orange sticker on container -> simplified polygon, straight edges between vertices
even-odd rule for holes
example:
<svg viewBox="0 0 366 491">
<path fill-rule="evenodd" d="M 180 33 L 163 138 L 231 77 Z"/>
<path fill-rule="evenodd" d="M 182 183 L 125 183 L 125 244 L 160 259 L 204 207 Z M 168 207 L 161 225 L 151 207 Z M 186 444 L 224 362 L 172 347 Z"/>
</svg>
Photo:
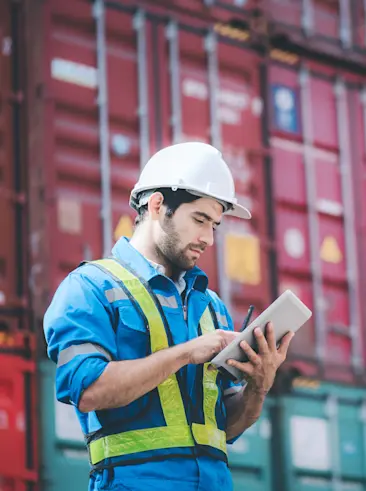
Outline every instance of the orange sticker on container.
<svg viewBox="0 0 366 491">
<path fill-rule="evenodd" d="M 340 263 L 343 259 L 343 255 L 336 239 L 334 236 L 326 236 L 324 239 L 320 249 L 320 256 L 323 261 L 336 264 Z"/>
<path fill-rule="evenodd" d="M 117 241 L 120 237 L 124 236 L 129 238 L 132 237 L 133 231 L 133 223 L 131 217 L 127 215 L 122 215 L 115 229 L 114 234 L 114 239 Z"/>
<path fill-rule="evenodd" d="M 260 247 L 259 239 L 252 235 L 245 235 L 227 234 L 225 238 L 225 269 L 227 277 L 231 280 L 250 285 L 257 285 L 261 283 Z"/>
</svg>

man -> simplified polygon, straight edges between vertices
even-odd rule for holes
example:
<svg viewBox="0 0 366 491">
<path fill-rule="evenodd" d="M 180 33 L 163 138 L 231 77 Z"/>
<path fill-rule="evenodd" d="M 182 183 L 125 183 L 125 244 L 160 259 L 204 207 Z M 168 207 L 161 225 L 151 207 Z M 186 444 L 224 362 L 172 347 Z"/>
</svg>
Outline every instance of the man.
<svg viewBox="0 0 366 491">
<path fill-rule="evenodd" d="M 209 360 L 236 337 L 231 318 L 218 296 L 207 288 L 208 278 L 196 265 L 201 254 L 214 243 L 214 234 L 225 213 L 249 219 L 250 212 L 237 203 L 232 175 L 220 152 L 208 144 L 190 142 L 168 147 L 155 154 L 146 165 L 131 195 L 130 205 L 138 212 L 135 231 L 130 241 L 122 237 L 114 246 L 111 258 L 82 265 L 70 274 L 59 287 L 45 316 L 45 334 L 50 358 L 57 363 L 56 382 L 57 396 L 60 401 L 74 405 L 88 444 L 92 469 L 89 490 L 165 491 L 177 488 L 181 491 L 232 490 L 231 478 L 227 466 L 226 443 L 231 443 L 259 418 L 265 397 L 273 383 L 276 371 L 285 358 L 292 334 L 286 335 L 277 351 L 272 326 L 268 327 L 266 334 L 257 333 L 258 355 L 247 345 L 241 344 L 249 359 L 247 363 L 230 362 L 243 372 L 247 381 L 245 388 L 231 382 L 209 366 Z"/>
</svg>

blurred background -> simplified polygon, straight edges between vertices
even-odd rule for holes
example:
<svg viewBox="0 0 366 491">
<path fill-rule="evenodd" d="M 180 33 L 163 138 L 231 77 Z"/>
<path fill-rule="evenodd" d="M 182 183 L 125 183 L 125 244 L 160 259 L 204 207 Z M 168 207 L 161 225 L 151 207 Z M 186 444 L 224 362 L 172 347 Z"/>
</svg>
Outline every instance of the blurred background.
<svg viewBox="0 0 366 491">
<path fill-rule="evenodd" d="M 366 491 L 366 91 L 366 0 L 94 0 L 0 0 L 0 319 L 0 491 L 56 491 L 88 489 L 88 457 L 72 407 L 55 402 L 53 365 L 47 359 L 42 330 L 43 315 L 60 281 L 84 259 L 95 259 L 108 254 L 116 239 L 132 233 L 134 215 L 128 204 L 129 193 L 142 166 L 153 152 L 171 143 L 192 140 L 208 142 L 221 148 L 235 176 L 238 194 L 254 215 L 249 223 L 227 218 L 213 248 L 205 254 L 200 265 L 208 274 L 211 288 L 221 295 L 239 328 L 251 303 L 258 314 L 284 290 L 290 288 L 314 311 L 313 319 L 296 335 L 288 361 L 279 373 L 261 418 L 229 451 L 236 491 Z"/>
</svg>

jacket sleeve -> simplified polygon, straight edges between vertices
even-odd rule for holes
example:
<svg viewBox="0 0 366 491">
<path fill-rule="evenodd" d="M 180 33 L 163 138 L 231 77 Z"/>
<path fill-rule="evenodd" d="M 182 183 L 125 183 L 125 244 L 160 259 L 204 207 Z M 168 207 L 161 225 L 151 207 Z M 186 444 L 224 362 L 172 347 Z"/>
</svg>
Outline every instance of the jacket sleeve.
<svg viewBox="0 0 366 491">
<path fill-rule="evenodd" d="M 113 326 L 115 321 L 113 312 L 105 296 L 100 278 L 94 277 L 89 274 L 82 274 L 79 269 L 72 273 L 60 284 L 44 317 L 44 331 L 48 349 L 48 357 L 57 364 L 56 377 L 56 397 L 61 402 L 78 406 L 82 393 L 101 376 L 109 361 L 116 357 L 116 341 Z"/>
</svg>

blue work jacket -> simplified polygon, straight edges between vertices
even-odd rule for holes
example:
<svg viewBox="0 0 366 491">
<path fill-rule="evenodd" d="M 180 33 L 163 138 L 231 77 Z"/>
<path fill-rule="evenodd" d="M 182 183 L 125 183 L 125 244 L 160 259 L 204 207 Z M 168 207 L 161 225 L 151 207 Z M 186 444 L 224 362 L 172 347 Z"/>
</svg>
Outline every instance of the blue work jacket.
<svg viewBox="0 0 366 491">
<path fill-rule="evenodd" d="M 58 288 L 44 318 L 44 327 L 49 357 L 57 364 L 56 379 L 56 394 L 59 401 L 74 405 L 83 433 L 88 435 L 98 432 L 110 434 L 139 428 L 142 419 L 135 416 L 143 414 L 147 407 L 147 395 L 122 408 L 83 413 L 78 410 L 79 401 L 84 390 L 100 377 L 110 360 L 116 361 L 143 358 L 149 354 L 149 335 L 144 322 L 130 299 L 119 296 L 111 278 L 92 264 L 86 264 L 71 272 Z M 199 452 L 193 455 L 190 448 L 187 455 L 169 456 L 169 451 L 165 458 L 153 459 L 138 463 L 118 466 L 92 473 L 89 490 L 120 489 L 134 491 L 140 491 L 148 489 L 166 491 L 178 486 L 180 491 L 202 490 L 230 490 L 232 486 L 230 474 L 226 463 Z M 165 300 L 161 302 L 171 332 L 173 344 L 183 343 L 197 337 L 199 320 L 211 300 L 220 329 L 233 330 L 233 323 L 223 303 L 214 292 L 207 290 L 208 278 L 197 266 L 185 274 L 187 304 L 185 317 L 181 296 L 174 282 L 162 274 L 133 247 L 126 238 L 121 238 L 113 248 L 112 255 L 136 271 L 141 279 L 148 282 L 155 295 Z M 182 395 L 188 420 L 197 398 L 196 383 L 198 365 L 187 365 L 179 371 L 185 386 Z M 216 417 L 219 426 L 225 430 L 226 421 L 225 398 L 230 397 L 242 387 L 220 377 L 222 402 L 217 404 Z M 161 409 L 154 403 L 145 419 L 159 420 Z M 119 458 L 108 459 L 108 464 L 115 465 Z"/>
</svg>

